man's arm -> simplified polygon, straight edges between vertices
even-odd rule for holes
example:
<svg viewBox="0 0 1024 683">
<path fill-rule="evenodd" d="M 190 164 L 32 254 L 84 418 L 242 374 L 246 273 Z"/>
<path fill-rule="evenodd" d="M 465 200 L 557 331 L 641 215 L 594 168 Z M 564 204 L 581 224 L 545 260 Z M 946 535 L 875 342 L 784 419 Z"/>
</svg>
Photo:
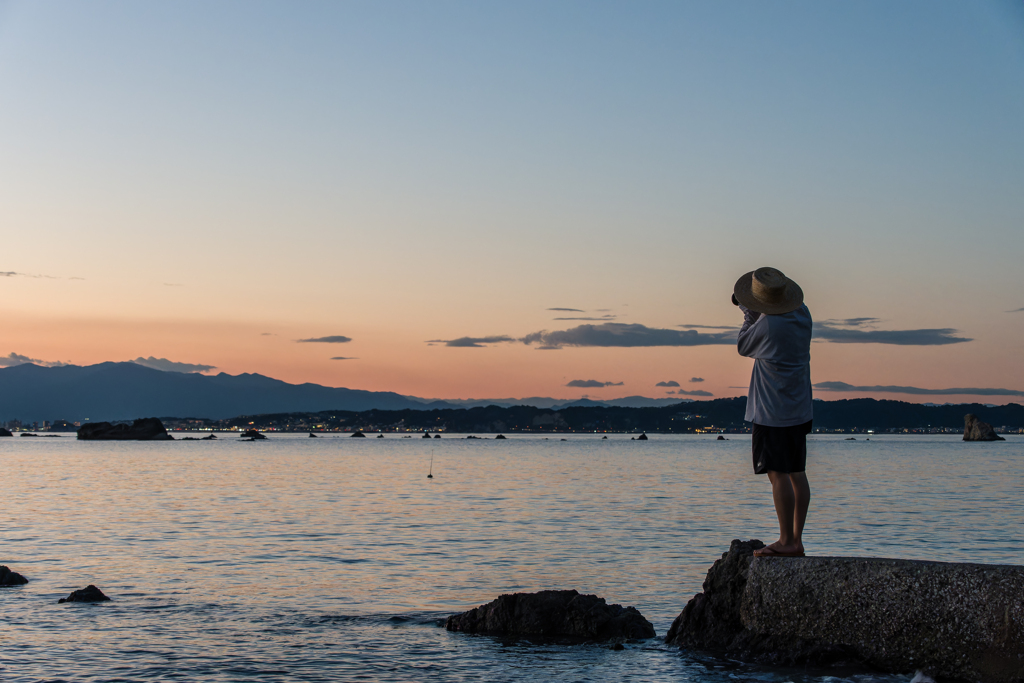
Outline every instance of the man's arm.
<svg viewBox="0 0 1024 683">
<path fill-rule="evenodd" d="M 764 316 L 739 304 L 740 309 L 744 315 L 744 322 L 737 337 L 737 348 L 740 355 L 747 357 L 757 358 L 760 350 L 767 338 L 767 324 L 756 325 Z"/>
</svg>

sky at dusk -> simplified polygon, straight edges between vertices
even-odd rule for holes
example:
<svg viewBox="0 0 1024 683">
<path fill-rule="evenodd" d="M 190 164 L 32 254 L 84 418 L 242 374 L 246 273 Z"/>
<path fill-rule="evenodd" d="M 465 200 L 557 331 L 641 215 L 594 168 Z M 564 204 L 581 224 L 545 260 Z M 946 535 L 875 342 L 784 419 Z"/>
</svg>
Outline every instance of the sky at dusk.
<svg viewBox="0 0 1024 683">
<path fill-rule="evenodd" d="M 262 374 L 285 380 L 442 398 L 675 396 L 698 398 L 744 395 L 752 362 L 736 355 L 735 329 L 743 318 L 729 300 L 737 276 L 761 266 L 777 267 L 801 285 L 817 328 L 811 363 L 817 399 L 869 396 L 917 401 L 1022 402 L 1024 380 L 1024 3 L 945 1 L 894 3 L 480 2 L 0 2 L 0 365 L 166 359 L 186 370 Z"/>
</svg>

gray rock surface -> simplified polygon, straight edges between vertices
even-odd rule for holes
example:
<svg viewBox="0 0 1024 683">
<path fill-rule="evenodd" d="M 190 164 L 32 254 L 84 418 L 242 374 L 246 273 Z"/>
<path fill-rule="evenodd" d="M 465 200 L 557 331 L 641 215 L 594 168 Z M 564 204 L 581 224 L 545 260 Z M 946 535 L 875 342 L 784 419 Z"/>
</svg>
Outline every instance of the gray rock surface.
<svg viewBox="0 0 1024 683">
<path fill-rule="evenodd" d="M 910 674 L 919 670 L 935 678 L 997 683 L 1024 681 L 1024 567 L 867 558 L 810 557 L 806 558 L 752 557 L 752 551 L 759 541 L 733 542 L 729 552 L 713 566 L 704 585 L 705 592 L 691 600 L 672 626 L 666 641 L 685 647 L 723 652 L 745 659 L 779 664 L 860 665 L 892 673 Z"/>
<path fill-rule="evenodd" d="M 89 584 L 86 588 L 73 591 L 67 598 L 62 598 L 58 600 L 58 604 L 68 602 L 94 602 L 109 601 L 110 598 L 94 585 Z"/>
<path fill-rule="evenodd" d="M 11 570 L 6 566 L 0 564 L 0 586 L 14 586 L 27 584 L 28 580 L 20 574 Z"/>
<path fill-rule="evenodd" d="M 651 638 L 656 636 L 653 626 L 633 607 L 623 607 L 619 605 L 608 605 L 604 599 L 593 595 L 583 595 L 574 590 L 549 590 L 535 593 L 503 594 L 493 601 L 469 611 L 449 617 L 446 623 L 446 630 L 511 637 L 539 637 L 549 639 L 572 639 L 596 641 Z"/>
<path fill-rule="evenodd" d="M 1005 439 L 997 434 L 989 423 L 982 422 L 973 414 L 966 414 L 965 417 L 964 441 L 1000 441 Z"/>
<path fill-rule="evenodd" d="M 78 431 L 77 438 L 81 440 L 174 440 L 168 433 L 159 418 L 141 418 L 134 421 L 132 425 L 123 423 L 114 425 L 108 422 L 89 423 L 82 425 Z"/>
</svg>

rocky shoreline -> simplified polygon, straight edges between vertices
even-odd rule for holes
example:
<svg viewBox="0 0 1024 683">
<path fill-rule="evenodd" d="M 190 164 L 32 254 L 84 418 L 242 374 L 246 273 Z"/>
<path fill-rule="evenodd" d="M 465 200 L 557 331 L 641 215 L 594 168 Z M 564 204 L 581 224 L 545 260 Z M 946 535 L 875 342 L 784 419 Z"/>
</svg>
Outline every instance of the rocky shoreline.
<svg viewBox="0 0 1024 683">
<path fill-rule="evenodd" d="M 984 683 L 1010 683 L 1024 680 L 1024 567 L 868 558 L 812 557 L 801 558 L 753 557 L 752 552 L 763 545 L 760 541 L 733 541 L 728 552 L 710 568 L 701 593 L 692 598 L 669 630 L 665 642 L 685 648 L 718 653 L 741 660 L 779 665 L 853 666 L 900 674 L 920 672 L 937 679 L 953 679 Z"/>
</svg>

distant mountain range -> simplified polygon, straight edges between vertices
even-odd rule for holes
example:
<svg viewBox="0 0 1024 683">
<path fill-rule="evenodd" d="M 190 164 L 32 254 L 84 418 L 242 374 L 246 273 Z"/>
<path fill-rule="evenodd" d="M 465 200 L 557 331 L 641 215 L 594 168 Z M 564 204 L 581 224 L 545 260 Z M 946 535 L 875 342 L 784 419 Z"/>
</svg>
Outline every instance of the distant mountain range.
<svg viewBox="0 0 1024 683">
<path fill-rule="evenodd" d="M 310 383 L 292 384 L 258 374 L 214 375 L 190 374 L 158 370 L 131 362 L 107 362 L 89 366 L 44 367 L 28 364 L 0 369 L 0 423 L 16 419 L 27 422 L 61 419 L 71 421 L 125 420 L 150 416 L 194 417 L 220 419 L 243 415 L 292 412 L 394 410 L 526 405 L 544 408 L 575 406 L 653 407 L 682 403 L 681 399 L 655 399 L 637 396 L 605 401 L 582 400 L 570 401 L 545 398 L 443 401 L 406 396 L 392 392 L 380 392 L 328 387 Z"/>
</svg>

